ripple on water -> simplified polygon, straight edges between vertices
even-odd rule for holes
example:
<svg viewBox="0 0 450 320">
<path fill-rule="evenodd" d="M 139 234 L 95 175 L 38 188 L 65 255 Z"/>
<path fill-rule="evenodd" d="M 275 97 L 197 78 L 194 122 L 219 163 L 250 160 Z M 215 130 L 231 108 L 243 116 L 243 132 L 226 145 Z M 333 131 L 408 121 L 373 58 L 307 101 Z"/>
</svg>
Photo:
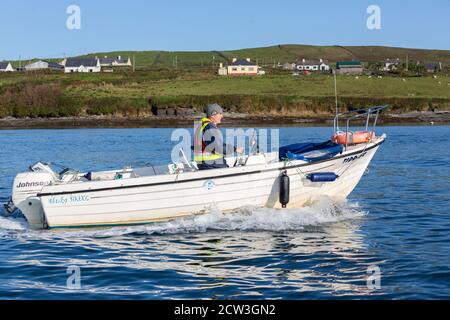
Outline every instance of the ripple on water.
<svg viewBox="0 0 450 320">
<path fill-rule="evenodd" d="M 305 267 L 318 265 L 320 261 L 326 261 L 327 252 L 341 252 L 349 250 L 349 255 L 358 243 L 358 237 L 353 234 L 346 224 L 364 218 L 367 214 L 354 203 L 338 204 L 325 200 L 312 206 L 298 209 L 278 210 L 263 208 L 245 208 L 225 214 L 216 209 L 205 215 L 152 225 L 91 230 L 32 231 L 27 228 L 24 220 L 1 217 L 0 222 L 1 234 L 9 239 L 20 239 L 27 242 L 24 253 L 9 260 L 11 264 L 24 266 L 22 277 L 32 276 L 39 278 L 39 273 L 52 268 L 62 273 L 61 269 L 73 263 L 82 267 L 84 281 L 95 284 L 89 290 L 98 290 L 96 297 L 109 297 L 127 294 L 126 285 L 135 286 L 133 296 L 180 298 L 202 297 L 202 291 L 219 296 L 256 297 L 273 295 L 270 289 L 274 284 L 274 277 L 287 277 L 286 285 L 291 286 L 297 282 L 307 270 L 291 270 L 287 276 L 283 270 L 301 264 Z M 38 283 L 29 283 L 23 279 L 16 279 L 16 284 L 20 283 L 30 291 L 52 297 L 65 291 L 59 285 L 48 292 Z M 123 280 L 123 286 L 111 284 L 110 277 L 115 274 Z M 335 239 L 326 235 L 331 227 L 336 229 Z M 139 281 L 151 274 L 145 286 L 137 285 Z M 311 250 L 318 255 L 311 260 Z M 49 280 L 43 276 L 41 283 Z M 239 294 L 243 290 L 248 293 Z M 214 279 L 228 279 L 220 281 Z"/>
<path fill-rule="evenodd" d="M 430 127 L 384 127 L 379 130 L 387 133 L 388 139 L 372 161 L 371 170 L 364 176 L 346 204 L 338 205 L 325 201 L 306 208 L 287 210 L 244 208 L 231 214 L 213 210 L 207 215 L 144 226 L 81 230 L 31 231 L 21 216 L 0 217 L 0 298 L 85 298 L 190 299 L 271 298 L 276 299 L 353 298 L 436 299 L 449 298 L 450 222 L 448 218 L 450 157 L 450 127 L 434 126 Z M 60 130 L 4 131 L 0 137 L 0 143 L 8 157 L 0 157 L 0 201 L 6 201 L 15 174 L 24 170 L 34 161 L 49 160 L 82 170 L 92 170 L 120 167 L 126 164 L 144 163 L 156 159 L 162 163 L 170 161 L 170 129 L 140 129 L 102 130 Z M 281 128 L 281 145 L 302 141 L 328 139 L 330 135 L 329 128 Z M 81 291 L 67 290 L 67 268 L 70 264 L 81 267 Z M 367 286 L 368 268 L 378 266 L 381 272 L 381 289 L 369 290 Z"/>
<path fill-rule="evenodd" d="M 318 226 L 322 224 L 337 222 L 364 217 L 367 213 L 361 209 L 357 203 L 349 203 L 337 204 L 328 199 L 324 198 L 311 206 L 295 209 L 288 209 L 280 210 L 274 209 L 245 207 L 229 213 L 224 213 L 217 209 L 213 209 L 207 214 L 148 225 L 125 227 L 118 227 L 98 229 L 92 229 L 37 231 L 28 230 L 26 234 L 31 237 L 35 236 L 64 238 L 65 236 L 74 237 L 84 237 L 105 238 L 130 234 L 146 235 L 159 234 L 202 233 L 213 230 L 220 231 L 275 231 L 304 230 L 309 227 Z M 7 231 L 13 230 L 22 231 L 27 230 L 26 221 L 22 218 L 0 217 L 0 230 Z"/>
</svg>

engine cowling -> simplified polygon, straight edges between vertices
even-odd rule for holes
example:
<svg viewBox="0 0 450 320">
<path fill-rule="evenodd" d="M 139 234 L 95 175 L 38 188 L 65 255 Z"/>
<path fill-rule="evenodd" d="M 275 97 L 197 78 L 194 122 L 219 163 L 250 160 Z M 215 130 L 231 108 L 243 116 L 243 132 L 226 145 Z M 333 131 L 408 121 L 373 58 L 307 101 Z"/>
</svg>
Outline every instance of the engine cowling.
<svg viewBox="0 0 450 320">
<path fill-rule="evenodd" d="M 18 174 L 15 179 L 12 190 L 11 202 L 10 206 L 12 205 L 21 211 L 26 218 L 32 229 L 40 229 L 45 227 L 45 219 L 42 207 L 40 203 L 40 199 L 36 197 L 44 187 L 54 182 L 56 177 L 50 172 L 27 172 Z"/>
</svg>

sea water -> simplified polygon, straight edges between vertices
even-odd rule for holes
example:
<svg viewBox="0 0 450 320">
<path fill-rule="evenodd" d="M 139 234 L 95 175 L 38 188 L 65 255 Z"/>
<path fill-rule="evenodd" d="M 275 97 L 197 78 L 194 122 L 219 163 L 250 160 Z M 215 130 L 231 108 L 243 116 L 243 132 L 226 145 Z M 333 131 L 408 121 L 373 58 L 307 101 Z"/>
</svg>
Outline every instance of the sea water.
<svg viewBox="0 0 450 320">
<path fill-rule="evenodd" d="M 31 231 L 21 214 L 8 217 L 0 210 L 0 299 L 245 299 L 321 299 L 328 298 L 351 299 L 450 299 L 450 126 L 429 126 L 415 127 L 378 127 L 379 133 L 386 133 L 388 137 L 375 156 L 368 170 L 345 204 L 334 204 L 326 198 L 305 208 L 281 210 L 245 207 L 227 215 L 213 208 L 207 215 L 144 226 L 48 231 Z M 84 171 L 120 168 L 126 165 L 138 166 L 163 164 L 169 161 L 172 147 L 171 129 L 80 129 L 76 130 L 22 130 L 0 131 L 0 202 L 6 202 L 10 194 L 14 176 L 39 160 L 60 163 Z M 326 141 L 331 136 L 330 128 L 311 127 L 307 128 L 280 128 L 280 144 Z"/>
</svg>

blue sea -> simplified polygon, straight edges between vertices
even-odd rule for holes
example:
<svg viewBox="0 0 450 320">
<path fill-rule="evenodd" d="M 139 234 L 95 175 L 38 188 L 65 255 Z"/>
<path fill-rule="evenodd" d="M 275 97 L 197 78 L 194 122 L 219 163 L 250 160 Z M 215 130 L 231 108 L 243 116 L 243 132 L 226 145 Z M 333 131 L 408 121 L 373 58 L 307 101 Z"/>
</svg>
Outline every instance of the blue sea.
<svg viewBox="0 0 450 320">
<path fill-rule="evenodd" d="M 337 205 L 325 200 L 304 208 L 283 210 L 244 208 L 227 215 L 215 210 L 204 216 L 145 226 L 53 231 L 31 231 L 20 213 L 8 217 L 0 208 L 0 299 L 446 299 L 450 298 L 450 126 L 398 126 L 378 128 L 378 133 L 387 133 L 387 140 L 378 151 L 365 175 L 346 203 Z M 65 130 L 14 130 L 0 131 L 0 202 L 7 202 L 15 175 L 39 160 L 65 164 L 70 167 L 85 171 L 165 163 L 170 160 L 172 129 L 69 129 Z M 327 140 L 331 134 L 330 128 L 309 127 L 305 128 L 280 128 L 281 144 Z"/>
</svg>

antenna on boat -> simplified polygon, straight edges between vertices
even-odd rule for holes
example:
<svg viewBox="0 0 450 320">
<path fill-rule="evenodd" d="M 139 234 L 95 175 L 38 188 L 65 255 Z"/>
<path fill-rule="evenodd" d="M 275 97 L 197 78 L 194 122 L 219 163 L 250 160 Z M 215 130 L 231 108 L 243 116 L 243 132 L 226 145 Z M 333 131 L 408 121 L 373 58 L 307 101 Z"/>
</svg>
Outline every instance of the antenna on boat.
<svg viewBox="0 0 450 320">
<path fill-rule="evenodd" d="M 339 131 L 339 127 L 338 123 L 339 117 L 338 108 L 338 104 L 337 87 L 337 83 L 336 70 L 333 70 L 334 79 L 335 95 L 336 114 L 335 127 L 335 132 Z"/>
</svg>

